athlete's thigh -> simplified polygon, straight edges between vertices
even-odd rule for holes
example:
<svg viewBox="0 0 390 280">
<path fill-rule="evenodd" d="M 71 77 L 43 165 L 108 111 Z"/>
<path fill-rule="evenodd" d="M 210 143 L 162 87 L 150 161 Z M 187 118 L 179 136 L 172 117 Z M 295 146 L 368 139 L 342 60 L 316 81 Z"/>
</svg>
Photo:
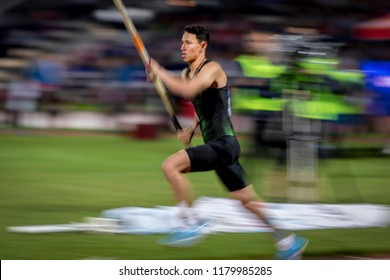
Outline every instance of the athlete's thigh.
<svg viewBox="0 0 390 280">
<path fill-rule="evenodd" d="M 182 172 L 188 172 L 190 169 L 190 161 L 189 157 L 187 153 L 184 149 L 182 149 L 166 158 L 163 163 L 163 168 L 166 167 L 171 168 L 169 167 L 173 167 L 177 170 L 179 170 Z"/>
<path fill-rule="evenodd" d="M 244 188 L 248 186 L 249 185 L 247 175 L 245 171 L 238 161 L 234 162 L 236 163 L 230 164 L 232 165 L 217 167 L 216 172 L 218 176 L 223 183 L 230 192 L 236 191 Z"/>
<path fill-rule="evenodd" d="M 217 153 L 211 146 L 207 144 L 202 144 L 204 145 L 200 145 L 192 147 L 187 148 L 186 151 L 189 157 L 191 165 L 190 172 L 194 172 L 205 171 L 215 170 L 221 163 L 220 159 Z"/>
</svg>

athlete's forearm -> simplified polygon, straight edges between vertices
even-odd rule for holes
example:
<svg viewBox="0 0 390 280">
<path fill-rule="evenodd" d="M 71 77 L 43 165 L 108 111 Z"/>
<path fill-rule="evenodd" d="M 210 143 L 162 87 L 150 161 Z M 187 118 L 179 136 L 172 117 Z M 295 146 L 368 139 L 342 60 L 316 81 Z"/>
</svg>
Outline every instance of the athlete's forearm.
<svg viewBox="0 0 390 280">
<path fill-rule="evenodd" d="M 196 92 L 190 84 L 190 83 L 185 81 L 178 76 L 174 75 L 169 71 L 163 68 L 160 68 L 157 74 L 168 89 L 173 95 L 181 97 L 187 99 L 189 99 L 196 95 Z"/>
</svg>

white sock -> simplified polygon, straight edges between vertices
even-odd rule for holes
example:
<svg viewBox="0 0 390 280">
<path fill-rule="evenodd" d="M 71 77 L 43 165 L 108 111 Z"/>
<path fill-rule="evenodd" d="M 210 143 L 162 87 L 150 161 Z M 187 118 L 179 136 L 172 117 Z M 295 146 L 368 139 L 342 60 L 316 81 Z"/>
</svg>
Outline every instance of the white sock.
<svg viewBox="0 0 390 280">
<path fill-rule="evenodd" d="M 198 224 L 198 218 L 193 208 L 192 208 L 184 201 L 182 201 L 177 204 L 177 205 L 179 208 L 179 217 L 181 221 L 183 227 L 193 226 L 194 225 Z"/>
<path fill-rule="evenodd" d="M 291 234 L 275 243 L 276 248 L 280 251 L 283 251 L 288 249 L 292 247 L 294 243 L 295 235 L 296 234 L 292 233 Z"/>
</svg>

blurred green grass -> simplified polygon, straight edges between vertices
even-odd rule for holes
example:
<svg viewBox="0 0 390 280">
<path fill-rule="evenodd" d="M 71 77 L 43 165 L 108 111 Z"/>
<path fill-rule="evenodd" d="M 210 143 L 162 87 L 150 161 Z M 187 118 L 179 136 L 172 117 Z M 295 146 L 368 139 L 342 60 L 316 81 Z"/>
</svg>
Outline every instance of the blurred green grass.
<svg viewBox="0 0 390 280">
<path fill-rule="evenodd" d="M 161 160 L 181 147 L 174 137 L 162 137 L 157 140 L 140 141 L 119 135 L 108 135 L 79 136 L 64 134 L 46 135 L 28 132 L 13 134 L 0 134 L 0 259 L 7 259 L 211 259 L 272 259 L 274 251 L 270 236 L 266 233 L 256 234 L 212 234 L 198 247 L 183 249 L 167 249 L 156 244 L 161 235 L 120 235 L 77 233 L 37 234 L 31 235 L 6 232 L 7 226 L 54 224 L 77 222 L 88 216 L 98 217 L 106 209 L 127 206 L 153 207 L 157 205 L 173 205 L 173 199 L 169 188 L 160 170 Z M 388 158 L 363 158 L 347 159 L 330 159 L 321 164 L 321 173 L 327 182 L 322 192 L 321 203 L 370 203 L 390 205 L 390 176 Z M 319 230 L 302 231 L 303 235 L 310 238 L 311 242 L 305 255 L 306 259 L 318 259 L 341 257 L 347 255 L 390 254 L 390 227 L 380 228 Z M 189 175 L 197 196 L 227 197 L 227 193 L 212 172 Z M 264 158 L 248 157 L 244 155 L 242 161 L 247 168 L 259 192 L 263 194 L 262 182 L 266 173 L 273 165 L 273 161 Z M 244 150 L 249 144 L 243 141 Z M 196 137 L 195 144 L 201 140 Z"/>
</svg>

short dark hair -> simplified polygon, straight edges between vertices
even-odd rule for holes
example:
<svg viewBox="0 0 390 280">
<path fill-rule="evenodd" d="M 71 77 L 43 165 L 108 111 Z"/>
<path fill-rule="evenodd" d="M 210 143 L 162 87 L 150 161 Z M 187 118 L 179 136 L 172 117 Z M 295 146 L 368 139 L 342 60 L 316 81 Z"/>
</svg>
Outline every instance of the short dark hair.
<svg viewBox="0 0 390 280">
<path fill-rule="evenodd" d="M 198 24 L 189 24 L 191 25 L 187 25 L 184 29 L 184 31 L 193 34 L 195 34 L 198 41 L 199 42 L 200 42 L 204 41 L 208 43 L 210 40 L 210 36 L 208 30 L 202 26 Z"/>
</svg>

